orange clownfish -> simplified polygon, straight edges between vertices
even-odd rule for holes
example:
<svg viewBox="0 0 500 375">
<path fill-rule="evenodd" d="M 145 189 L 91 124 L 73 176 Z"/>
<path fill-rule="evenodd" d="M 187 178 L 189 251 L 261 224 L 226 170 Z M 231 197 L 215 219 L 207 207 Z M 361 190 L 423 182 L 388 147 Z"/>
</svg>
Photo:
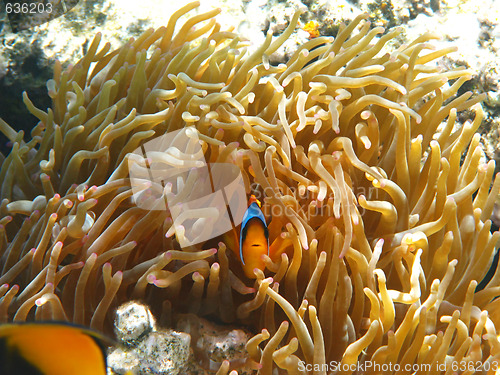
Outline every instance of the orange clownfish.
<svg viewBox="0 0 500 375">
<path fill-rule="evenodd" d="M 260 207 L 260 203 L 253 194 L 249 201 L 249 206 L 244 214 L 241 226 L 239 242 L 240 256 L 244 271 L 247 277 L 252 278 L 256 277 L 253 271 L 255 268 L 264 269 L 264 263 L 261 257 L 264 253 L 269 256 L 269 233 L 265 218 Z"/>
<path fill-rule="evenodd" d="M 0 325 L 0 375 L 106 375 L 106 349 L 102 343 L 103 336 L 79 326 L 74 326 L 62 323 L 36 323 L 7 324 Z"/>
</svg>

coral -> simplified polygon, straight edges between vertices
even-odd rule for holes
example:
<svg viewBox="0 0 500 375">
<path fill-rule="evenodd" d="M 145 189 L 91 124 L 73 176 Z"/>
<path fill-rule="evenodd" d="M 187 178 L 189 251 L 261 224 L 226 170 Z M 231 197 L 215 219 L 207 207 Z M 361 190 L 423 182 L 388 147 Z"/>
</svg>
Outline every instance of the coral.
<svg viewBox="0 0 500 375">
<path fill-rule="evenodd" d="M 218 325 L 192 314 L 182 314 L 177 317 L 176 330 L 191 334 L 193 352 L 197 363 L 205 368 L 217 369 L 221 366 L 225 366 L 224 362 L 231 363 L 232 366 L 237 368 L 239 374 L 248 374 L 252 373 L 256 366 L 248 357 L 245 347 L 252 335 L 243 329 Z"/>
<path fill-rule="evenodd" d="M 147 334 L 156 328 L 156 322 L 148 307 L 135 301 L 131 301 L 121 306 L 117 309 L 114 324 L 115 333 L 118 340 L 121 342 L 129 345 L 133 344 Z"/>
<path fill-rule="evenodd" d="M 151 331 L 145 331 L 143 335 L 131 345 L 127 347 L 121 347 L 113 349 L 108 356 L 108 366 L 113 370 L 112 374 L 128 374 L 133 373 L 139 375 L 145 374 L 156 375 L 174 375 L 186 373 L 185 368 L 189 364 L 190 352 L 190 337 L 188 334 L 171 330 L 163 331 L 158 331 L 155 329 Z M 139 317 L 129 316 L 124 319 L 131 325 L 136 325 L 147 324 Z"/>
<path fill-rule="evenodd" d="M 108 365 L 112 373 L 124 374 L 128 371 L 136 375 L 147 374 L 208 374 L 215 370 L 227 371 L 229 364 L 238 369 L 239 374 L 253 374 L 255 366 L 249 359 L 245 347 L 252 335 L 248 332 L 238 328 L 221 326 L 192 314 L 180 314 L 176 316 L 174 329 L 158 329 L 148 307 L 135 301 L 131 301 L 121 306 L 117 310 L 114 323 L 118 341 L 118 346 L 111 349 L 108 356 Z"/>
<path fill-rule="evenodd" d="M 312 38 L 314 38 L 320 36 L 320 33 L 318 29 L 319 27 L 319 23 L 315 21 L 311 20 L 312 21 L 309 21 L 304 25 L 302 29 L 305 31 L 309 33 L 310 40 Z"/>
<path fill-rule="evenodd" d="M 294 374 L 327 371 L 326 365 L 337 361 L 347 373 L 359 364 L 446 365 L 435 372 L 454 371 L 459 364 L 482 364 L 489 371 L 499 359 L 499 270 L 481 291 L 474 291 L 491 264 L 500 233 L 490 233 L 490 219 L 500 186 L 500 177 L 493 178 L 495 162 L 486 162 L 476 132 L 484 116 L 479 103 L 484 97 L 456 93 L 472 74 L 466 70 L 440 71 L 431 63 L 453 49 L 432 50 L 428 42 L 434 35 L 426 34 L 389 55 L 382 52 L 385 44 L 403 32 L 399 29 L 372 28 L 363 14 L 340 28 L 336 38 L 318 36 L 302 45 L 286 64 L 269 65 L 269 56 L 291 35 L 300 14 L 296 13 L 286 30 L 275 39 L 269 33 L 263 45 L 250 55 L 245 54 L 246 43 L 232 32 L 221 31 L 214 18 L 217 10 L 190 18 L 174 36 L 176 19 L 198 5 L 194 2 L 175 12 L 166 27 L 148 31 L 114 52 L 107 43 L 100 49 L 100 34 L 96 36 L 84 58 L 65 71 L 58 64 L 47 86 L 53 104 L 46 112 L 36 108 L 25 94 L 24 100 L 30 112 L 40 120 L 28 142 L 3 121 L 0 130 L 14 143 L 11 153 L 2 159 L 0 221 L 0 320 L 53 319 L 71 321 L 109 331 L 113 306 L 134 299 L 145 301 L 162 324 L 172 323 L 178 312 L 190 312 L 223 322 L 249 325 L 257 334 L 245 346 L 250 360 L 258 363 L 259 374 L 270 374 L 279 368 Z M 133 151 L 156 137 L 188 126 L 197 131 L 206 161 L 232 163 L 240 168 L 247 194 L 255 193 L 269 222 L 270 244 L 280 249 L 276 258 L 264 257 L 266 270 L 255 270 L 255 280 L 245 277 L 233 243 L 222 236 L 193 247 L 181 249 L 168 211 L 145 210 L 135 205 L 128 175 L 128 162 L 135 162 Z M 172 150 L 164 159 L 180 165 L 190 165 L 186 150 Z M 196 170 L 177 182 L 178 191 L 196 189 Z M 456 121 L 459 112 L 470 108 L 476 113 L 473 121 L 462 124 Z M 202 229 L 212 212 L 193 212 Z M 224 361 L 218 373 L 227 374 L 231 367 Z"/>
</svg>

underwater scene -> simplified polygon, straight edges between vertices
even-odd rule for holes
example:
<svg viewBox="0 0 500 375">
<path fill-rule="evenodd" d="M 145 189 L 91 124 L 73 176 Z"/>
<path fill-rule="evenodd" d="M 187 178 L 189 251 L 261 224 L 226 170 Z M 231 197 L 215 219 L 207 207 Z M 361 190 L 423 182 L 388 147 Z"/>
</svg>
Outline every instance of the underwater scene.
<svg viewBox="0 0 500 375">
<path fill-rule="evenodd" d="M 500 270 L 497 266 L 500 241 L 500 1 L 490 0 L 202 0 L 193 2 L 165 0 L 1 0 L 0 5 L 0 375 L 171 375 L 500 374 Z"/>
</svg>

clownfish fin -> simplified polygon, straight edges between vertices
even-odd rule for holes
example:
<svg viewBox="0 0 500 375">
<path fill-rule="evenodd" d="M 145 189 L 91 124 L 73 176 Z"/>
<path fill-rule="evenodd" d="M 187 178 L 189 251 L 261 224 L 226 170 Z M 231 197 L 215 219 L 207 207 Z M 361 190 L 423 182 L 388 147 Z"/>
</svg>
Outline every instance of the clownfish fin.
<svg viewBox="0 0 500 375">
<path fill-rule="evenodd" d="M 21 375 L 34 374 L 61 374 L 84 375 L 89 374 L 106 375 L 106 343 L 112 342 L 102 335 L 87 328 L 65 323 L 53 322 L 32 322 L 28 323 L 15 323 L 0 325 L 0 373 Z"/>
<path fill-rule="evenodd" d="M 257 203 L 257 205 L 258 205 L 260 209 L 262 206 L 261 202 L 255 197 L 256 196 L 252 194 L 249 199 L 248 206 L 249 206 L 253 203 Z"/>
</svg>

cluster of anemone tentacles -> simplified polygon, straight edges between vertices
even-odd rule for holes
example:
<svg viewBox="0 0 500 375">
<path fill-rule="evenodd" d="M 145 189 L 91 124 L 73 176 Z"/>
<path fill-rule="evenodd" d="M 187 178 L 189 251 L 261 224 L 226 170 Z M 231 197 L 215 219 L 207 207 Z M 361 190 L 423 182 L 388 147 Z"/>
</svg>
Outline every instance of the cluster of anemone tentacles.
<svg viewBox="0 0 500 375">
<path fill-rule="evenodd" d="M 484 362 L 486 370 L 500 360 L 500 343 L 497 336 L 500 323 L 500 270 L 482 290 L 474 291 L 490 267 L 500 234 L 490 232 L 490 216 L 500 188 L 500 178 L 494 178 L 494 161 L 486 162 L 477 131 L 482 119 L 481 96 L 472 98 L 469 92 L 457 95 L 460 86 L 472 76 L 468 70 L 441 71 L 432 63 L 454 49 L 432 50 L 428 42 L 434 36 L 426 34 L 390 54 L 381 52 L 387 42 L 400 35 L 401 29 L 371 28 L 365 14 L 340 27 L 337 37 L 317 37 L 300 46 L 287 63 L 271 66 L 268 59 L 292 33 L 300 16 L 297 12 L 282 35 L 273 39 L 269 33 L 263 45 L 247 54 L 247 43 L 231 31 L 221 31 L 214 18 L 218 10 L 193 16 L 174 34 L 176 20 L 198 5 L 192 2 L 173 14 L 167 26 L 148 31 L 112 52 L 109 43 L 100 48 L 99 33 L 80 62 L 65 69 L 56 63 L 54 77 L 46 84 L 53 104 L 46 112 L 35 107 L 25 94 L 24 101 L 30 112 L 40 120 L 27 141 L 2 120 L 0 130 L 13 142 L 10 154 L 0 157 L 0 321 L 65 320 L 108 330 L 114 306 L 130 299 L 143 300 L 166 319 L 186 311 L 224 322 L 251 326 L 257 334 L 247 343 L 248 361 L 260 363 L 258 373 L 307 373 L 300 361 L 314 366 L 319 375 L 327 371 L 321 365 L 336 361 L 346 366 L 357 363 L 443 364 Z M 221 237 L 190 249 L 181 249 L 175 236 L 164 236 L 173 222 L 168 211 L 147 211 L 134 204 L 127 163 L 133 151 L 149 140 L 186 126 L 195 126 L 207 161 L 234 163 L 240 168 L 248 193 L 259 192 L 269 224 L 270 241 L 275 252 L 263 258 L 265 269 L 255 271 L 254 279 L 247 278 L 231 243 Z M 475 119 L 462 125 L 456 123 L 457 112 L 473 107 Z M 230 363 L 223 362 L 218 374 L 229 373 Z"/>
</svg>

